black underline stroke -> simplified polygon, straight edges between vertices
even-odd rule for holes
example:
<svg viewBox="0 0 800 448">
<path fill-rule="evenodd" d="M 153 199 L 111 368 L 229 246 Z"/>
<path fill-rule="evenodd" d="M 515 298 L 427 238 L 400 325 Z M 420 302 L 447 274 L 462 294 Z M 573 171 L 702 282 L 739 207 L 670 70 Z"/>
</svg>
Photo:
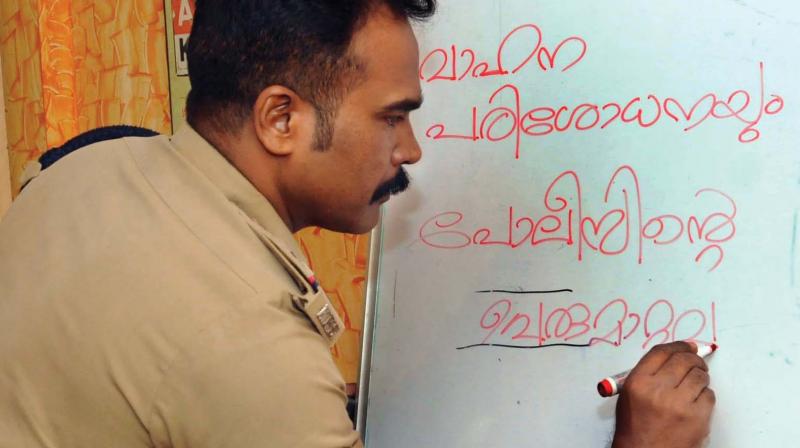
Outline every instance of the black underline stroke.
<svg viewBox="0 0 800 448">
<path fill-rule="evenodd" d="M 477 293 L 483 294 L 492 293 L 497 293 L 520 294 L 550 294 L 568 292 L 575 292 L 571 289 L 565 288 L 566 289 L 550 290 L 511 290 L 495 289 L 474 291 Z"/>
<path fill-rule="evenodd" d="M 588 347 L 592 346 L 592 342 L 584 344 L 556 343 L 530 346 L 525 346 L 506 344 L 488 343 L 484 343 L 474 344 L 466 346 L 461 347 L 457 347 L 456 350 L 461 350 L 479 347 L 499 347 L 504 348 L 527 349 L 538 349 L 554 347 Z"/>
</svg>

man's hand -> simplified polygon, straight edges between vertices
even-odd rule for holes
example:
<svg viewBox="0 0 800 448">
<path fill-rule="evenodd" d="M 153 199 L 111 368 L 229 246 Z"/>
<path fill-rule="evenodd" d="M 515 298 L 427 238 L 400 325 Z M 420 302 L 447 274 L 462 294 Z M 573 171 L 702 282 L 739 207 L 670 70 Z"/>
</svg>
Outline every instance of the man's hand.
<svg viewBox="0 0 800 448">
<path fill-rule="evenodd" d="M 707 366 L 703 359 L 695 354 L 696 346 L 682 341 L 653 347 L 640 361 L 626 379 L 617 404 L 616 413 L 617 417 L 613 448 L 692 448 L 700 446 L 710 432 L 710 418 L 715 402 L 715 393 L 708 387 L 710 380 Z"/>
</svg>

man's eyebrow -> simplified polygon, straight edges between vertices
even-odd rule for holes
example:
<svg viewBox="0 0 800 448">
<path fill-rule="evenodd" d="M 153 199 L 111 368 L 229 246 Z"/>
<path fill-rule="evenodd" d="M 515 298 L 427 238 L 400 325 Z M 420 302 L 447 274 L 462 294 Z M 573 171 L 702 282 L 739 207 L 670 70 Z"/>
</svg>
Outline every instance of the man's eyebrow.
<svg viewBox="0 0 800 448">
<path fill-rule="evenodd" d="M 382 110 L 384 112 L 388 112 L 399 111 L 406 112 L 415 110 L 420 108 L 424 99 L 420 96 L 419 98 L 409 98 L 397 101 L 389 104 L 383 107 Z"/>
</svg>

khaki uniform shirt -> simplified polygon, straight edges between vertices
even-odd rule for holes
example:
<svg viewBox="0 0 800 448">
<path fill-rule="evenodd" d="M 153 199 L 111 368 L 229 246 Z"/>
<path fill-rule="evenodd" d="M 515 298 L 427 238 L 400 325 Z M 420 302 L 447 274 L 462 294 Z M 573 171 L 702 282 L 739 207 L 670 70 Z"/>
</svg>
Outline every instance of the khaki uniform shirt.
<svg viewBox="0 0 800 448">
<path fill-rule="evenodd" d="M 324 293 L 316 292 L 292 235 L 266 199 L 203 138 L 187 126 L 173 137 L 131 138 L 98 143 L 69 155 L 31 181 L 0 224 L 0 447 L 348 447 L 361 444 L 345 411 L 344 383 L 332 360 L 324 331 L 335 335 L 337 322 L 322 308 Z"/>
</svg>

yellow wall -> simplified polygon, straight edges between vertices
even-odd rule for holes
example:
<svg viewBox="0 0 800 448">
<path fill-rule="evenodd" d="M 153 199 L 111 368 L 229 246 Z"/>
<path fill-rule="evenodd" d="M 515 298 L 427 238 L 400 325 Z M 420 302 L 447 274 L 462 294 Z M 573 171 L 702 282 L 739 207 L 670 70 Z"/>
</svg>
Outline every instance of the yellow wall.
<svg viewBox="0 0 800 448">
<path fill-rule="evenodd" d="M 88 129 L 110 124 L 134 124 L 168 134 L 172 131 L 171 107 L 182 112 L 185 95 L 189 88 L 188 77 L 173 77 L 171 86 L 167 50 L 174 42 L 166 38 L 172 23 L 172 0 L 79 0 L 0 0 L 0 57 L 2 61 L 8 136 L 12 196 L 19 191 L 19 176 L 28 161 L 36 159 L 45 151 Z M 322 285 L 343 317 L 347 329 L 332 353 L 347 383 L 355 383 L 358 377 L 363 316 L 363 302 L 369 236 L 343 235 L 316 228 L 301 232 L 296 235 Z M 5 181 L 0 167 L 0 184 Z M 0 185 L 0 208 L 3 190 Z M 0 165 L 7 166 L 0 157 Z"/>
</svg>

